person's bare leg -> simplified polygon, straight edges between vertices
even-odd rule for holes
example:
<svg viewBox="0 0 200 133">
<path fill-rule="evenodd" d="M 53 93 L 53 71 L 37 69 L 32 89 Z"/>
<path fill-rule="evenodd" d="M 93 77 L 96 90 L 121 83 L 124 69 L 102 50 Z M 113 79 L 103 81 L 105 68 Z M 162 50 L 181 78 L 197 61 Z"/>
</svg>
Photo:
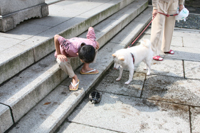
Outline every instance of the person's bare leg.
<svg viewBox="0 0 200 133">
<path fill-rule="evenodd" d="M 72 77 L 72 83 L 74 86 L 78 83 L 78 79 L 77 75 L 74 75 L 74 77 Z M 71 88 L 76 89 L 70 84 L 69 88 Z"/>
<path fill-rule="evenodd" d="M 89 63 L 84 63 L 83 68 L 82 66 L 81 72 L 85 73 L 86 72 L 93 70 L 94 69 L 89 67 Z M 98 70 L 97 70 L 93 72 L 98 72 Z"/>
</svg>

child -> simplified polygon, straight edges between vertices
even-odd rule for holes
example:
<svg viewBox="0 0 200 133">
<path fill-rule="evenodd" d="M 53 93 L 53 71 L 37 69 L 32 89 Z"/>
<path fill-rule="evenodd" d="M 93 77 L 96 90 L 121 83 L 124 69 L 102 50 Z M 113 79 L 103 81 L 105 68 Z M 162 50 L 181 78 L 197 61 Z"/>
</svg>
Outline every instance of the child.
<svg viewBox="0 0 200 133">
<path fill-rule="evenodd" d="M 93 62 L 94 59 L 96 54 L 95 49 L 99 49 L 99 43 L 95 40 L 96 38 L 94 30 L 92 27 L 89 27 L 87 35 L 87 40 L 86 38 L 82 38 L 76 37 L 70 39 L 66 39 L 61 36 L 57 35 L 54 36 L 54 42 L 56 50 L 55 55 L 57 59 L 57 61 L 62 70 L 68 74 L 71 79 L 72 77 L 72 81 L 69 87 L 69 90 L 78 90 L 79 84 L 79 80 L 77 76 L 78 75 L 75 75 L 70 63 L 70 57 L 75 57 L 79 56 L 80 59 L 84 64 L 80 72 L 82 74 L 97 74 L 99 73 L 98 70 L 90 68 L 89 65 L 89 63 Z"/>
</svg>

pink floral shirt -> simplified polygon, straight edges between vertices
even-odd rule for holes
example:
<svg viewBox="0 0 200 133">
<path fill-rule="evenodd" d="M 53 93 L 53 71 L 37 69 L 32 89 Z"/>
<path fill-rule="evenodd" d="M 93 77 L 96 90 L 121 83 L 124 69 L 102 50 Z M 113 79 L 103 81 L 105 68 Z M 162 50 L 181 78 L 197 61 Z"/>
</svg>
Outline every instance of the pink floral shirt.
<svg viewBox="0 0 200 133">
<path fill-rule="evenodd" d="M 77 54 L 80 47 L 82 43 L 85 43 L 86 45 L 90 45 L 94 47 L 95 49 L 97 45 L 95 33 L 94 29 L 91 26 L 88 30 L 88 32 L 86 36 L 88 38 L 83 38 L 75 37 L 68 39 L 66 39 L 61 36 L 58 39 L 58 40 L 60 44 L 60 50 L 61 54 L 66 55 L 68 57 L 75 57 L 79 56 Z M 55 51 L 55 56 L 57 56 L 57 54 Z"/>
</svg>

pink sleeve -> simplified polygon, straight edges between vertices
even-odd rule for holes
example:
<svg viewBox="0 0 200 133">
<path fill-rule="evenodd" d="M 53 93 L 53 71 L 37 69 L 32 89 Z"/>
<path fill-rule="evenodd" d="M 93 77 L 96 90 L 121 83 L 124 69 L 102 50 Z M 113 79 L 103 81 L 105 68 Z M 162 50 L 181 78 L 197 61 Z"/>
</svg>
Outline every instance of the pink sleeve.
<svg viewBox="0 0 200 133">
<path fill-rule="evenodd" d="M 86 37 L 88 38 L 86 39 L 90 39 L 95 40 L 96 38 L 95 32 L 94 29 L 95 28 L 89 27 L 88 32 Z"/>
</svg>

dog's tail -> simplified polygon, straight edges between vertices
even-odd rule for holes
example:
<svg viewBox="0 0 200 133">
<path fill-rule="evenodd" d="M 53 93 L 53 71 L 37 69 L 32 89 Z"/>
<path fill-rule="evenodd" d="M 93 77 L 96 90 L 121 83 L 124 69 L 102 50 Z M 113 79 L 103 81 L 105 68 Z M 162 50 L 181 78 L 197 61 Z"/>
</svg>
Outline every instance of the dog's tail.
<svg viewBox="0 0 200 133">
<path fill-rule="evenodd" d="M 149 39 L 145 39 L 141 41 L 141 45 L 146 46 L 144 47 L 150 48 L 151 47 L 151 43 Z"/>
</svg>

